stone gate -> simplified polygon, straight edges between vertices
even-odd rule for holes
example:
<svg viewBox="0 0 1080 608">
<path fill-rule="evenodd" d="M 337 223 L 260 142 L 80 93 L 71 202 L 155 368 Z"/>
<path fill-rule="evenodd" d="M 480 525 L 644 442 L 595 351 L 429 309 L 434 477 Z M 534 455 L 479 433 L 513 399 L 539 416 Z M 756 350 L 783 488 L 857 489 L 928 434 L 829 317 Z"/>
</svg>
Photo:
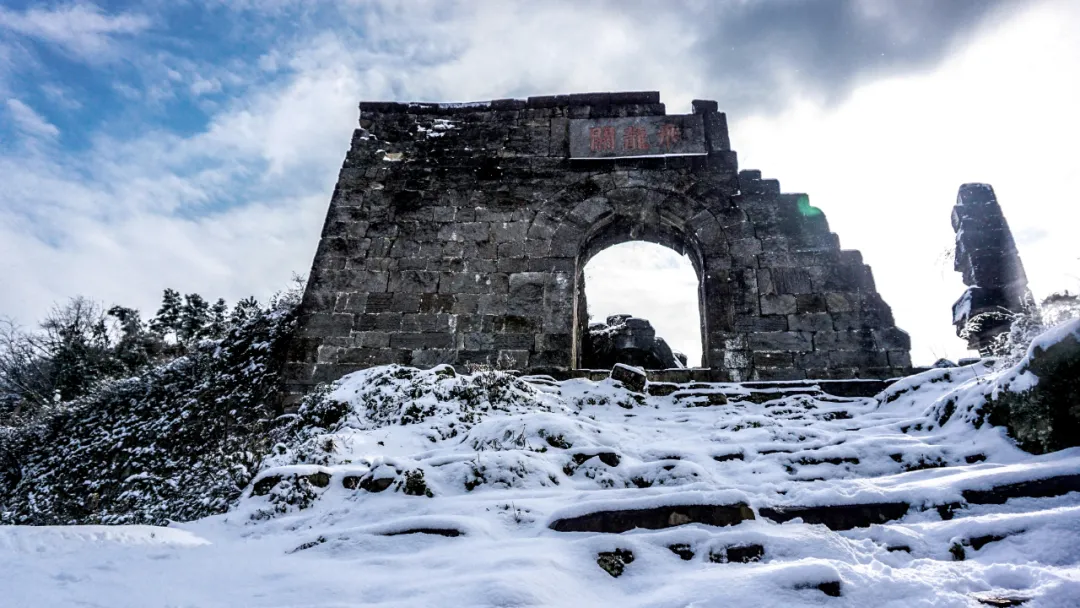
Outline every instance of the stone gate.
<svg viewBox="0 0 1080 608">
<path fill-rule="evenodd" d="M 652 241 L 689 256 L 697 273 L 704 375 L 713 380 L 891 377 L 910 369 L 909 337 L 897 327 L 858 251 L 841 249 L 822 212 L 803 194 L 781 193 L 777 180 L 763 179 L 759 171 L 739 171 L 729 140 L 725 116 L 713 101 L 694 101 L 692 115 L 668 115 L 656 91 L 549 96 L 464 104 L 365 102 L 330 204 L 301 309 L 301 321 L 285 374 L 291 395 L 364 367 L 389 363 L 423 366 L 476 362 L 565 376 L 578 366 L 586 315 L 583 267 L 594 254 L 609 246 L 632 240 Z"/>
</svg>

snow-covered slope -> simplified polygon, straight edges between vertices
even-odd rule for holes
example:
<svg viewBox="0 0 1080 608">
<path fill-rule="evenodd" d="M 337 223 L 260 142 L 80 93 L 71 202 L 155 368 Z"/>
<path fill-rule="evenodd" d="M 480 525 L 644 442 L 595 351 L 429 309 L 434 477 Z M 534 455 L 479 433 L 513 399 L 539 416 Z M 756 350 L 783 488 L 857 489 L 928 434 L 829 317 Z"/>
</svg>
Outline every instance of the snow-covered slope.
<svg viewBox="0 0 1080 608">
<path fill-rule="evenodd" d="M 517 377 L 493 371 L 463 376 L 446 367 L 425 371 L 389 366 L 351 374 L 322 396 L 307 402 L 243 500 L 229 514 L 164 528 L 145 527 L 0 528 L 0 604 L 15 606 L 763 606 L 978 606 L 983 601 L 1028 600 L 1025 606 L 1080 606 L 1080 492 L 1064 493 L 1080 472 L 1080 448 L 1035 457 L 1018 450 L 999 427 L 977 425 L 960 414 L 938 425 L 940 401 L 993 374 L 978 365 L 930 372 L 904 380 L 877 398 L 840 398 L 802 387 L 753 390 L 734 384 L 652 386 L 649 395 L 631 393 L 616 382 Z"/>
</svg>

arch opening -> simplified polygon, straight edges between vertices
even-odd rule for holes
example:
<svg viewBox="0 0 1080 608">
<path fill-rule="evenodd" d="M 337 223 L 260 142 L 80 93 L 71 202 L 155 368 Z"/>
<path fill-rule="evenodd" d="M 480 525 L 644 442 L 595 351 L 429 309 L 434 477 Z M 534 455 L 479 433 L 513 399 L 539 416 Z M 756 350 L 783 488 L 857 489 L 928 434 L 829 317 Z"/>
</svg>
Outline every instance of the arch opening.
<svg viewBox="0 0 1080 608">
<path fill-rule="evenodd" d="M 674 223 L 659 219 L 648 223 L 617 216 L 608 216 L 591 230 L 578 258 L 575 291 L 573 367 L 609 367 L 590 363 L 600 360 L 610 363 L 611 355 L 602 344 L 612 345 L 610 341 L 590 339 L 589 325 L 598 323 L 607 324 L 608 316 L 629 315 L 650 321 L 651 329 L 642 326 L 641 322 L 611 319 L 614 325 L 629 325 L 618 330 L 615 341 L 625 347 L 629 341 L 636 347 L 648 341 L 651 334 L 663 339 L 670 349 L 686 356 L 684 363 L 659 365 L 656 357 L 647 355 L 634 361 L 623 361 L 654 369 L 669 367 L 706 367 L 706 317 L 704 308 L 703 261 L 696 244 Z M 612 331 L 595 327 L 595 331 L 612 336 Z M 661 344 L 656 352 L 663 353 L 665 347 Z M 622 352 L 627 353 L 641 350 L 633 348 Z"/>
</svg>

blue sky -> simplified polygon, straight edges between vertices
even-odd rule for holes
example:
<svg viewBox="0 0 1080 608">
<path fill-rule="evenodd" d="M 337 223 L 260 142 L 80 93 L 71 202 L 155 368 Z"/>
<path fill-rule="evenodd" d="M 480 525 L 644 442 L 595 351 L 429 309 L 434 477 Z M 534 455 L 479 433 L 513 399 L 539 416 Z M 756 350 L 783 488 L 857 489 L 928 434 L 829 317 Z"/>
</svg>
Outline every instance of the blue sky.
<svg viewBox="0 0 1080 608">
<path fill-rule="evenodd" d="M 436 0 L 405 2 L 275 0 L 224 2 L 0 2 L 0 314 L 30 325 L 53 303 L 77 294 L 154 311 L 163 287 L 233 300 L 251 294 L 264 297 L 308 269 L 329 197 L 363 99 L 460 101 L 595 90 L 660 90 L 670 113 L 688 112 L 691 98 L 716 98 L 727 115 L 741 164 L 780 179 L 785 191 L 807 191 L 847 248 L 861 249 L 901 326 L 913 334 L 916 362 L 964 353 L 949 324 L 948 308 L 964 288 L 943 256 L 953 244 L 948 215 L 959 183 L 983 180 L 994 184 L 1018 239 L 1036 294 L 1080 287 L 1076 226 L 1080 220 L 1069 193 L 1080 191 L 1074 142 L 1080 141 L 1080 42 L 1080 9 L 1070 1 L 837 0 L 513 2 Z M 627 300 L 626 285 L 649 285 L 633 313 L 649 317 L 672 342 L 688 351 L 696 340 L 693 318 L 669 294 L 688 291 L 686 275 L 664 271 L 678 261 L 662 251 L 633 246 L 602 260 L 588 298 L 601 316 L 610 312 L 594 288 L 611 292 L 612 307 Z"/>
</svg>

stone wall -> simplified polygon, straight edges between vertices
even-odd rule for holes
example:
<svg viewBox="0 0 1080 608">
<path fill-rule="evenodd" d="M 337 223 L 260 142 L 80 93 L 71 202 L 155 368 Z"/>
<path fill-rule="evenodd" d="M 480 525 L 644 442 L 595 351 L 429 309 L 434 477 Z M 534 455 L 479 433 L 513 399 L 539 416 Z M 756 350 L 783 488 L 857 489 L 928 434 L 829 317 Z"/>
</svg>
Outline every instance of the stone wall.
<svg viewBox="0 0 1080 608">
<path fill-rule="evenodd" d="M 876 293 L 871 272 L 857 251 L 841 250 L 822 213 L 802 194 L 781 193 L 779 183 L 754 171 L 740 171 L 729 143 L 725 116 L 713 101 L 694 101 L 692 114 L 671 119 L 704 133 L 706 155 L 569 158 L 570 126 L 575 119 L 667 116 L 656 92 L 556 96 L 466 104 L 361 103 L 360 127 L 356 130 L 331 201 L 303 303 L 301 324 L 286 374 L 293 394 L 360 368 L 394 362 L 418 366 L 472 362 L 561 375 L 578 366 L 586 323 L 583 268 L 592 255 L 609 246 L 631 240 L 653 241 L 689 255 L 698 274 L 704 365 L 716 380 L 888 377 L 910 368 L 908 335 L 895 327 L 890 309 Z"/>
</svg>

